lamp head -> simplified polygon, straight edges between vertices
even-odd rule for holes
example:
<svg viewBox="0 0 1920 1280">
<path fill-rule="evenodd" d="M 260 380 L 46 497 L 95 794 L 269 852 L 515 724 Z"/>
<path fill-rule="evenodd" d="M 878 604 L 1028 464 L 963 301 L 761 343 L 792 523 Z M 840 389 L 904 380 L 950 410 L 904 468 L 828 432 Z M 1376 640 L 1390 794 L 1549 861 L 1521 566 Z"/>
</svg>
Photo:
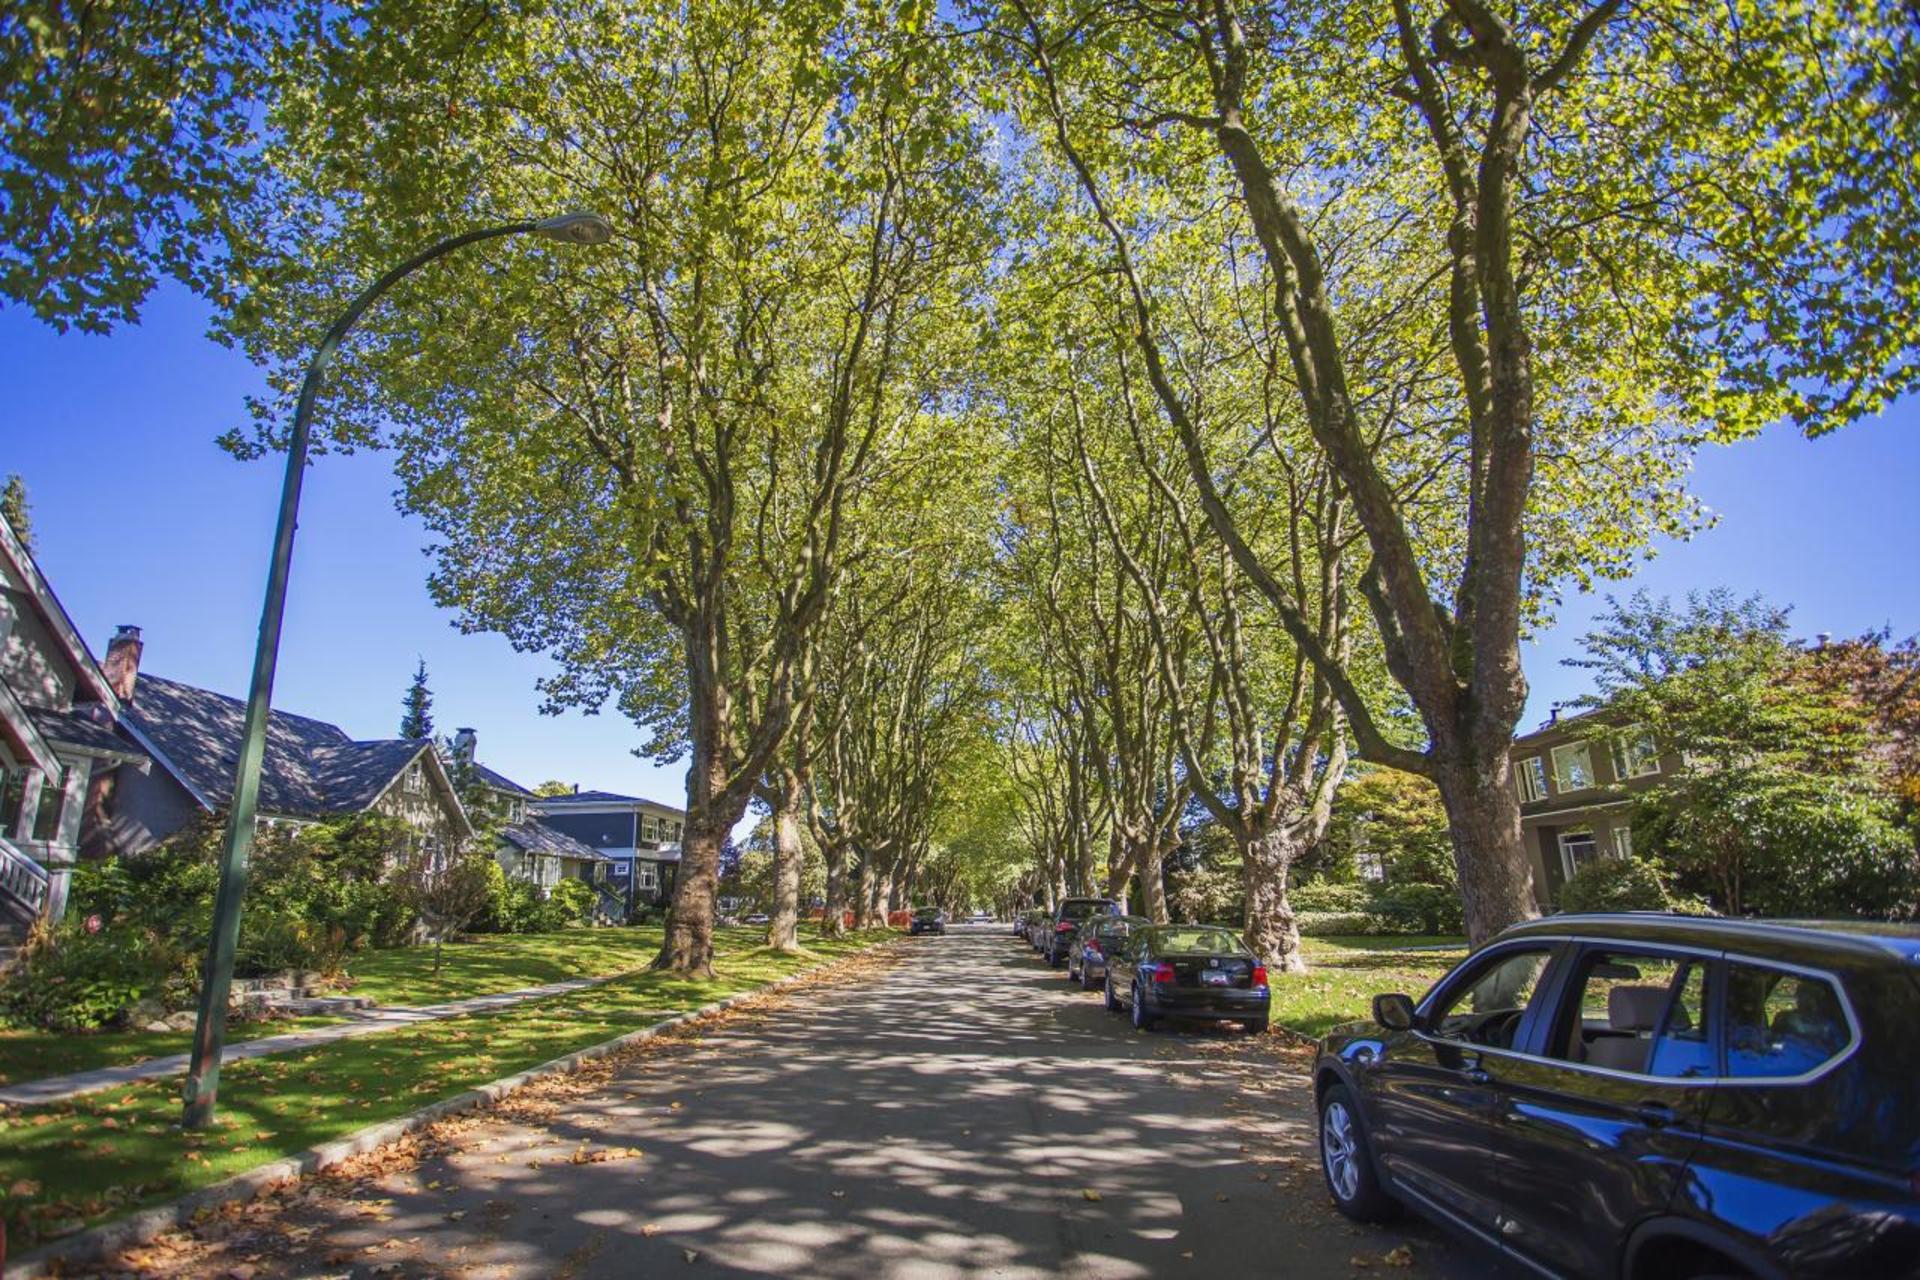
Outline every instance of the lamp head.
<svg viewBox="0 0 1920 1280">
<path fill-rule="evenodd" d="M 600 215 L 588 212 L 571 212 L 541 220 L 533 225 L 533 233 L 545 239 L 576 245 L 600 245 L 609 242 L 614 234 L 612 224 Z"/>
</svg>

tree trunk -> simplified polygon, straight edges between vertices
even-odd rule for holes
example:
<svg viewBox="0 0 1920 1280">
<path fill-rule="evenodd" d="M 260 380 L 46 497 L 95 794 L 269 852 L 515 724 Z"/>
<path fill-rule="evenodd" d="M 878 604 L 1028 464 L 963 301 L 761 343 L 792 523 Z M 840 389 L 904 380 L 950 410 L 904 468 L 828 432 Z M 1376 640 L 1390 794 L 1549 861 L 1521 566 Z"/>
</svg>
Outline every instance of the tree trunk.
<svg viewBox="0 0 1920 1280">
<path fill-rule="evenodd" d="M 790 952 L 798 949 L 799 898 L 804 856 L 800 825 L 803 790 L 799 774 L 790 768 L 778 772 L 774 824 L 775 843 L 773 873 L 773 899 L 766 945 L 777 951 Z"/>
<path fill-rule="evenodd" d="M 847 907 L 846 847 L 840 840 L 832 840 L 822 846 L 825 863 L 825 883 L 822 934 L 827 937 L 840 937 L 845 931 L 845 918 Z"/>
<path fill-rule="evenodd" d="M 1296 842 L 1284 827 L 1276 827 L 1247 839 L 1242 848 L 1246 893 L 1246 921 L 1244 933 L 1247 945 L 1271 972 L 1304 973 L 1307 967 L 1296 922 L 1288 898 L 1288 880 L 1291 864 L 1298 850 Z"/>
<path fill-rule="evenodd" d="M 721 848 L 731 824 L 720 825 L 705 813 L 689 813 L 662 949 L 651 967 L 702 979 L 713 978 L 713 929 Z"/>
<path fill-rule="evenodd" d="M 1163 853 L 1155 840 L 1142 853 L 1138 874 L 1142 910 L 1154 924 L 1167 924 L 1169 917 L 1163 870 Z"/>
<path fill-rule="evenodd" d="M 1502 749 L 1492 761 L 1477 769 L 1470 764 L 1439 768 L 1433 775 L 1449 820 L 1449 829 L 1464 907 L 1466 932 L 1471 946 L 1479 947 L 1510 925 L 1538 915 L 1529 860 L 1523 843 L 1519 800 L 1513 786 L 1508 753 Z"/>
</svg>

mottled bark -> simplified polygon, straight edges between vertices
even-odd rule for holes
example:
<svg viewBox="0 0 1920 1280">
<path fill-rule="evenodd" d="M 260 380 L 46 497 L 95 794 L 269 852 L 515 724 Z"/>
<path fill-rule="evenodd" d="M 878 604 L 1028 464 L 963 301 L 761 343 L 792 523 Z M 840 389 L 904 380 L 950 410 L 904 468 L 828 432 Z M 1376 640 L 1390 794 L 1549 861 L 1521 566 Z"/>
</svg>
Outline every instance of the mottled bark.
<svg viewBox="0 0 1920 1280">
<path fill-rule="evenodd" d="M 823 848 L 823 856 L 825 863 L 825 884 L 822 934 L 828 937 L 838 937 L 845 931 L 845 918 L 848 906 L 846 863 L 846 848 L 840 840 L 826 842 Z"/>
<path fill-rule="evenodd" d="M 1244 840 L 1242 852 L 1246 893 L 1245 942 L 1272 973 L 1304 973 L 1307 968 L 1294 915 L 1288 899 L 1288 879 L 1298 847 L 1293 835 L 1283 827 L 1275 827 Z"/>
<path fill-rule="evenodd" d="M 1460 766 L 1439 771 L 1434 777 L 1449 821 L 1449 830 L 1463 898 L 1466 930 L 1470 944 L 1479 947 L 1513 922 L 1537 915 L 1528 859 L 1523 845 L 1519 802 L 1513 786 L 1508 755 L 1504 751 L 1478 768 Z"/>
<path fill-rule="evenodd" d="M 1165 924 L 1170 920 L 1165 889 L 1162 852 L 1156 843 L 1144 851 L 1137 876 L 1139 885 L 1141 910 L 1156 924 Z"/>
<path fill-rule="evenodd" d="M 801 832 L 801 807 L 804 797 L 800 776 L 794 769 L 782 769 L 777 775 L 771 797 L 774 802 L 774 832 L 773 899 L 766 944 L 777 951 L 792 951 L 798 949 L 799 898 L 804 856 Z"/>
<path fill-rule="evenodd" d="M 712 978 L 713 932 L 720 852 L 730 824 L 718 825 L 703 815 L 690 812 L 661 950 L 652 967 L 700 978 Z"/>
</svg>

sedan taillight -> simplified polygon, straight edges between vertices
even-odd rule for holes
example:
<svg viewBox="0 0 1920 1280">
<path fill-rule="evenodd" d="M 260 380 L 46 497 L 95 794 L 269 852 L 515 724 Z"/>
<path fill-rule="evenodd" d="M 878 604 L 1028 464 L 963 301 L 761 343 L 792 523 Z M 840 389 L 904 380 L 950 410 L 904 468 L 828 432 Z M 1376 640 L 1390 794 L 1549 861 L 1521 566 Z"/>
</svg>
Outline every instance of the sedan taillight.
<svg viewBox="0 0 1920 1280">
<path fill-rule="evenodd" d="M 1252 972 L 1250 985 L 1255 989 L 1265 988 L 1269 985 L 1267 971 L 1264 966 L 1256 965 Z"/>
<path fill-rule="evenodd" d="M 1073 932 L 1076 926 L 1068 922 L 1061 922 L 1055 926 L 1056 933 L 1066 933 Z"/>
<path fill-rule="evenodd" d="M 1163 961 L 1157 964 L 1152 975 L 1152 980 L 1155 984 L 1172 985 L 1176 980 L 1175 968 L 1171 963 Z"/>
</svg>

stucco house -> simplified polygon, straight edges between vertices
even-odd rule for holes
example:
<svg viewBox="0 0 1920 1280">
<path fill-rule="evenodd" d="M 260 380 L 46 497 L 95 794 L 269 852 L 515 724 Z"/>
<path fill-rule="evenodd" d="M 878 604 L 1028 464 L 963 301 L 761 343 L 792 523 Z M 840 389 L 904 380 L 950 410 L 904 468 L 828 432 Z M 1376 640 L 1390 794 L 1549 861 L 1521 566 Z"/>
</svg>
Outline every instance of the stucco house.
<svg viewBox="0 0 1920 1280">
<path fill-rule="evenodd" d="M 123 708 L 101 666 L 96 662 L 28 550 L 4 519 L 0 519 L 0 935 L 16 939 L 37 917 L 59 918 L 64 912 L 71 869 L 79 855 L 90 787 L 98 774 L 124 772 L 137 778 L 152 767 L 145 754 L 115 729 Z"/>
<path fill-rule="evenodd" d="M 1583 866 L 1596 859 L 1632 855 L 1631 814 L 1635 796 L 1685 766 L 1680 754 L 1660 750 L 1647 734 L 1634 726 L 1611 723 L 1603 710 L 1566 717 L 1556 708 L 1547 723 L 1515 739 L 1510 757 L 1521 809 L 1523 841 L 1530 857 L 1535 898 L 1542 911 L 1553 911 L 1560 887 Z"/>
<path fill-rule="evenodd" d="M 576 790 L 572 794 L 537 798 L 531 807 L 541 822 L 607 857 L 606 883 L 630 912 L 641 906 L 663 906 L 669 899 L 681 852 L 686 812 L 681 809 L 640 797 L 595 790 Z"/>
</svg>

